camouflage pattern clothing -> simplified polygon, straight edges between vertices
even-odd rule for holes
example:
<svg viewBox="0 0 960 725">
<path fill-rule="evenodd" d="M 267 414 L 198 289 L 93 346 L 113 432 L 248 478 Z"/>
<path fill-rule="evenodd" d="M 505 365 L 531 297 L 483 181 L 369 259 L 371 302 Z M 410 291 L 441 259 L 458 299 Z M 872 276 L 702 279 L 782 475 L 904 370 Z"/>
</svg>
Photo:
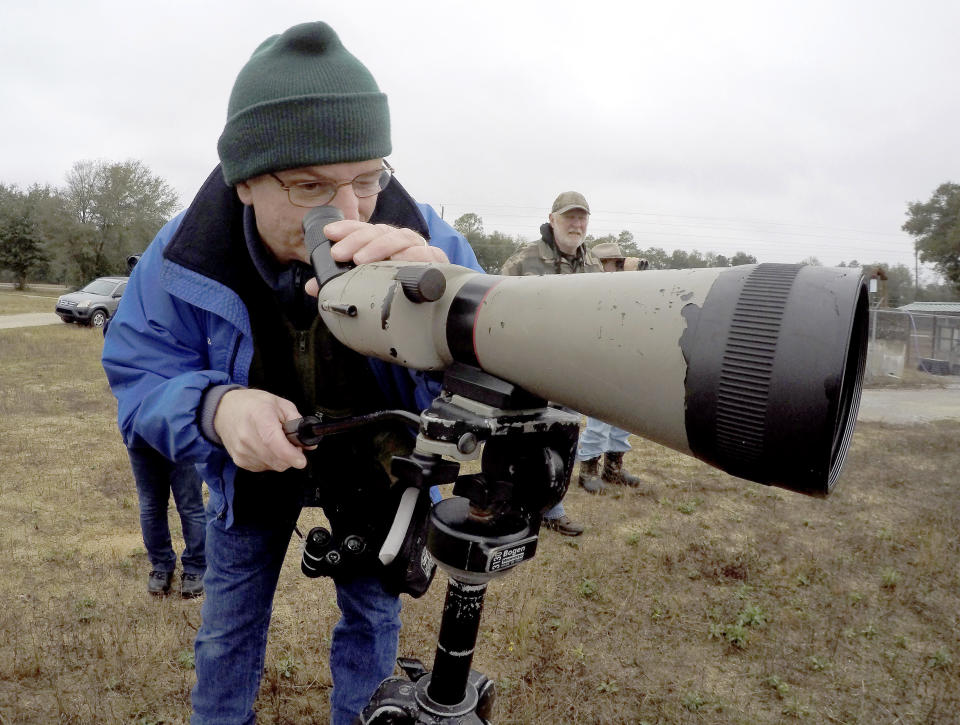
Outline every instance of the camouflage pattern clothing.
<svg viewBox="0 0 960 725">
<path fill-rule="evenodd" d="M 582 244 L 578 247 L 575 255 L 567 256 L 557 248 L 554 241 L 553 230 L 548 222 L 540 227 L 542 238 L 538 241 L 525 246 L 509 258 L 502 267 L 500 273 L 504 275 L 521 276 L 591 272 L 603 272 L 602 263 Z"/>
</svg>

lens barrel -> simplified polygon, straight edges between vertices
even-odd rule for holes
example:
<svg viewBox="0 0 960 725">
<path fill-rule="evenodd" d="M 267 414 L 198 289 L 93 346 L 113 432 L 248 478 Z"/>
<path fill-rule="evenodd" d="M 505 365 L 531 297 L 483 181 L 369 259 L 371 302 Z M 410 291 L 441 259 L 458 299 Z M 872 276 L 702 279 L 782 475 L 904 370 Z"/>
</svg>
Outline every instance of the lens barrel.
<svg viewBox="0 0 960 725">
<path fill-rule="evenodd" d="M 851 439 L 859 402 L 867 351 L 868 295 L 858 270 L 839 275 L 836 269 L 801 265 L 765 264 L 734 269 L 718 276 L 702 306 L 689 306 L 682 311 L 688 325 L 680 343 L 687 365 L 685 410 L 688 442 L 695 456 L 733 475 L 814 495 L 826 495 L 835 485 Z"/>
</svg>

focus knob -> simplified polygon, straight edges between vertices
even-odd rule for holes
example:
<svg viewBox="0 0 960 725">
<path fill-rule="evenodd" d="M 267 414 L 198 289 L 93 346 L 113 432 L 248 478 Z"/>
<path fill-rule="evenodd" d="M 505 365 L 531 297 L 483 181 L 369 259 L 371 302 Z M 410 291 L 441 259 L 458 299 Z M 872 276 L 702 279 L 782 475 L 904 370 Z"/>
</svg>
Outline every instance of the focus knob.
<svg viewBox="0 0 960 725">
<path fill-rule="evenodd" d="M 446 281 L 444 274 L 437 267 L 415 265 L 402 267 L 397 273 L 396 278 L 400 283 L 405 296 L 409 300 L 414 303 L 431 302 L 438 300 L 445 293 Z"/>
</svg>

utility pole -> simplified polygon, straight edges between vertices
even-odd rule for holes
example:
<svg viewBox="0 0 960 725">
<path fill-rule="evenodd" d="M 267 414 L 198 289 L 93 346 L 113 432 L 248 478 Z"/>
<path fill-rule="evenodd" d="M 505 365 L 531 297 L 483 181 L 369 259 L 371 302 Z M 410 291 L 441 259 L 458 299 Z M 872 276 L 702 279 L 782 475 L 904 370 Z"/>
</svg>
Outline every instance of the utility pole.
<svg viewBox="0 0 960 725">
<path fill-rule="evenodd" d="M 919 297 L 919 278 L 918 255 L 918 247 L 915 241 L 915 291 L 914 300 L 916 301 Z"/>
</svg>

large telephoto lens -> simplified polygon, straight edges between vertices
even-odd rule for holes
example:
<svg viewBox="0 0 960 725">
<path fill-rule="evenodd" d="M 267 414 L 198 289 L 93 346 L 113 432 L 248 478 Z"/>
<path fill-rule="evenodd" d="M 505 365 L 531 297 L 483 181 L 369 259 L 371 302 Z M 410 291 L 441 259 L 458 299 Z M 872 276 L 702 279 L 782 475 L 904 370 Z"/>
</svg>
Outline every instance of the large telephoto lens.
<svg viewBox="0 0 960 725">
<path fill-rule="evenodd" d="M 813 495 L 825 496 L 835 485 L 851 438 L 860 398 L 867 349 L 868 295 L 859 270 L 788 264 L 761 264 L 722 269 L 673 270 L 534 278 L 475 277 L 462 287 L 448 317 L 447 341 L 454 358 L 503 377 L 546 398 L 692 455 L 736 476 Z"/>
<path fill-rule="evenodd" d="M 418 369 L 442 370 L 454 361 L 476 367 L 541 397 L 691 455 L 736 476 L 813 495 L 826 495 L 834 487 L 851 440 L 861 392 L 867 345 L 868 295 L 860 270 L 787 264 L 764 264 L 722 268 L 513 277 L 480 274 L 454 265 L 434 265 L 445 277 L 442 295 L 425 300 L 402 292 L 398 275 L 405 262 L 364 264 L 330 282 L 320 292 L 320 311 L 333 334 L 356 351 Z"/>
</svg>

